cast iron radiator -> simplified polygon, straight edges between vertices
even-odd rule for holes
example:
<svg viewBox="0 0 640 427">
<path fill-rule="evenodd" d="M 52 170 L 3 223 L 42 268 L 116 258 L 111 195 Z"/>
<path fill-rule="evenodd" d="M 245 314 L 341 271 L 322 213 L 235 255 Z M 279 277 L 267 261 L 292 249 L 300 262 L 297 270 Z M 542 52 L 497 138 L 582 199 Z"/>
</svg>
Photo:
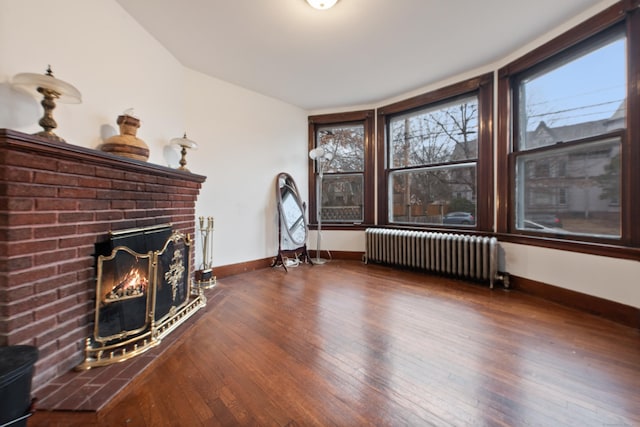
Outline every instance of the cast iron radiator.
<svg viewBox="0 0 640 427">
<path fill-rule="evenodd" d="M 483 237 L 459 234 L 379 228 L 367 228 L 365 232 L 366 243 L 365 256 L 365 263 L 369 262 L 408 267 L 453 276 L 486 282 L 493 288 L 495 281 L 500 280 L 508 287 L 508 282 L 504 276 L 498 272 L 498 240 L 494 237 Z"/>
</svg>

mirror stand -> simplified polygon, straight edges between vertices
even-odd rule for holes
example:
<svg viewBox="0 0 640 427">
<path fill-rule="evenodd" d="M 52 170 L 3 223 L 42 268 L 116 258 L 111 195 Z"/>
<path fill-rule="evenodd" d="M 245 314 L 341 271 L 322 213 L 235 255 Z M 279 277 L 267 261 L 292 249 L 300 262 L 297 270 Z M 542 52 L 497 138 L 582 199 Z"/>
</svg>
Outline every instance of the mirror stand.
<svg viewBox="0 0 640 427">
<path fill-rule="evenodd" d="M 287 260 L 294 259 L 302 263 L 308 263 L 312 265 L 314 264 L 311 257 L 308 255 L 306 244 L 300 248 L 294 249 L 283 249 L 279 248 L 278 254 L 271 264 L 271 267 L 283 266 L 284 270 L 288 272 L 287 265 L 288 264 Z M 297 263 L 292 265 L 298 265 Z"/>
<path fill-rule="evenodd" d="M 301 262 L 313 264 L 312 260 L 308 253 L 306 244 L 308 232 L 308 227 L 305 215 L 306 205 L 301 201 L 297 187 L 292 177 L 286 173 L 281 173 L 277 176 L 276 185 L 276 191 L 278 214 L 278 253 L 270 267 L 283 266 L 287 272 L 288 260 L 292 259 L 296 260 L 292 265 L 296 265 Z"/>
</svg>

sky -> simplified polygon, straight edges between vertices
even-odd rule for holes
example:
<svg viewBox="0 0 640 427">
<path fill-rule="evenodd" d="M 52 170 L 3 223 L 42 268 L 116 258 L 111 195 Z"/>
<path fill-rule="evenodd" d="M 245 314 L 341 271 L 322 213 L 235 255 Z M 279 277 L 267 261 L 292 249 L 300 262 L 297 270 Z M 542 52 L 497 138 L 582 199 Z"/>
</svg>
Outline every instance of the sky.
<svg viewBox="0 0 640 427">
<path fill-rule="evenodd" d="M 526 84 L 527 100 L 527 111 L 529 115 L 528 130 L 534 130 L 542 119 L 548 126 L 559 126 L 607 118 L 617 110 L 626 95 L 626 44 L 624 38 L 619 37 L 600 48 L 580 58 L 563 65 L 553 72 L 530 78 Z"/>
</svg>

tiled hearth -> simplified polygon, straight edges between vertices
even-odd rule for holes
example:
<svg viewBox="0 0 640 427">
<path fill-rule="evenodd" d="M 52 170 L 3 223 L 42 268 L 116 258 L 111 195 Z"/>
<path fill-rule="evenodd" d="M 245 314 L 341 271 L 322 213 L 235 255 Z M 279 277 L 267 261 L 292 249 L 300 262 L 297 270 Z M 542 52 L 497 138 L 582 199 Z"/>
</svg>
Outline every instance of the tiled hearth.
<svg viewBox="0 0 640 427">
<path fill-rule="evenodd" d="M 69 381 L 86 395 L 90 395 L 92 390 L 105 387 L 116 389 L 127 383 L 128 374 L 159 354 L 166 343 L 128 362 L 109 368 L 101 368 L 71 377 L 66 373 L 83 360 L 85 339 L 91 335 L 93 321 L 95 284 L 95 244 L 106 240 L 110 231 L 170 223 L 173 229 L 193 235 L 195 228 L 195 204 L 202 184 L 206 177 L 153 164 L 129 159 L 70 144 L 55 143 L 42 138 L 0 128 L 0 345 L 35 345 L 40 352 L 33 380 L 33 388 L 37 390 L 49 383 Z M 50 398 L 42 396 L 42 405 Z M 106 377 L 113 377 L 113 381 L 106 382 Z M 76 381 L 86 381 L 82 387 Z M 92 404 L 85 399 L 84 405 Z"/>
<path fill-rule="evenodd" d="M 94 368 L 86 371 L 71 371 L 51 381 L 39 389 L 35 390 L 32 394 L 38 399 L 35 406 L 40 411 L 98 411 L 103 408 L 133 381 L 145 375 L 147 369 L 153 369 L 152 363 L 162 356 L 166 354 L 185 337 L 191 327 L 208 312 L 214 309 L 224 297 L 224 290 L 218 287 L 204 291 L 207 301 L 207 305 L 201 309 L 188 320 L 164 339 L 161 344 L 140 355 L 126 361 L 103 367 Z"/>
</svg>

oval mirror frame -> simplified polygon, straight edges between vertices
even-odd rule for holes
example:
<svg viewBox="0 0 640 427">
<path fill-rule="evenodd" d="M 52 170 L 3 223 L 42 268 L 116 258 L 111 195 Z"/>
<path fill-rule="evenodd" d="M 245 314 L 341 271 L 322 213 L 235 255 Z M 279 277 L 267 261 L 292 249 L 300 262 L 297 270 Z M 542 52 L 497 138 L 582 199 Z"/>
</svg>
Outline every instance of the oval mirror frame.
<svg viewBox="0 0 640 427">
<path fill-rule="evenodd" d="M 305 205 L 300 198 L 298 189 L 292 176 L 283 172 L 277 175 L 276 185 L 276 189 L 280 226 L 280 239 L 281 249 L 288 250 L 294 249 L 305 246 L 308 235 L 308 225 L 305 213 Z M 292 243 L 295 247 L 286 247 L 289 245 L 283 245 L 287 240 Z"/>
</svg>

